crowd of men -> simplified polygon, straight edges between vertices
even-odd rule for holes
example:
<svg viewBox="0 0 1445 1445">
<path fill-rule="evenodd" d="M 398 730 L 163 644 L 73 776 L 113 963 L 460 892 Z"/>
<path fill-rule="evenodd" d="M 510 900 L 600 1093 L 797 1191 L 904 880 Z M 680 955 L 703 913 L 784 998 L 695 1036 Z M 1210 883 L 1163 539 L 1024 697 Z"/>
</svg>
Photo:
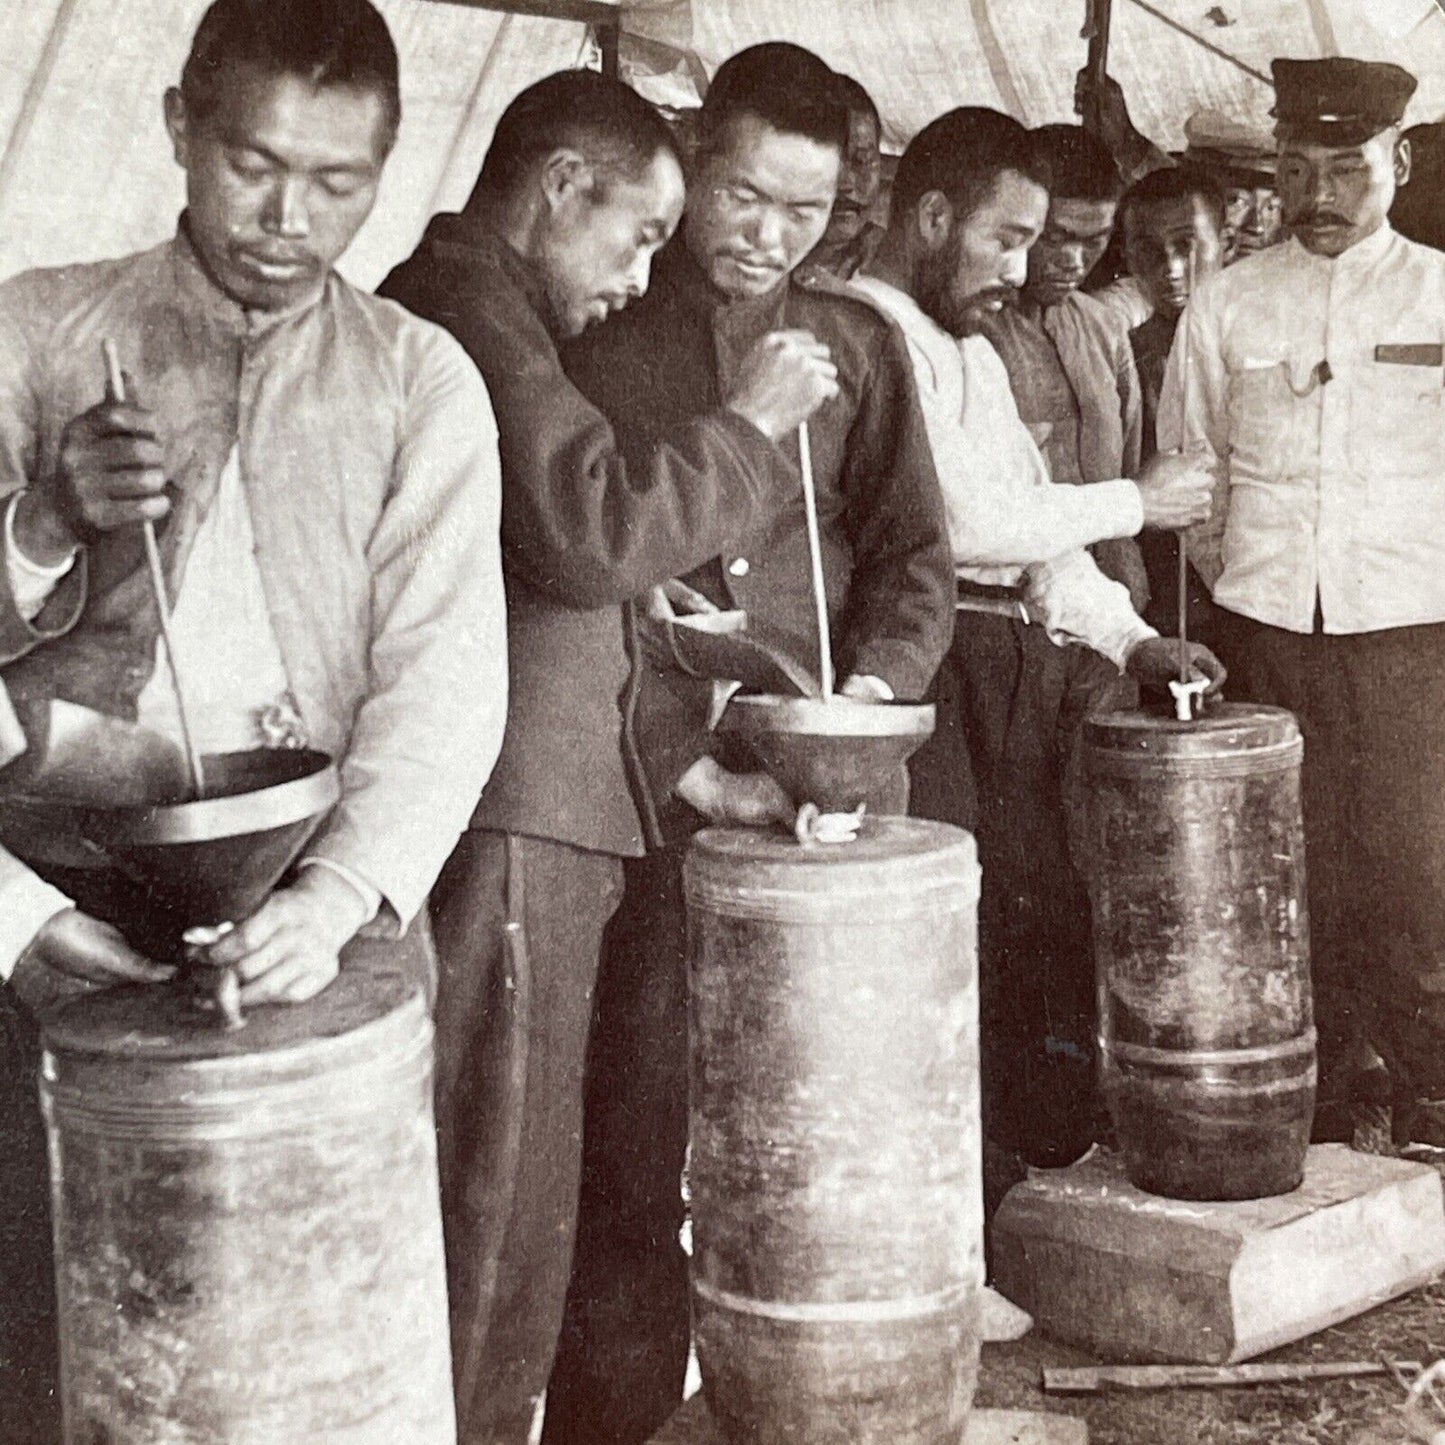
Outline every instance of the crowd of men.
<svg viewBox="0 0 1445 1445">
<path fill-rule="evenodd" d="M 682 1187 L 686 1138 L 686 926 L 679 872 L 689 838 L 702 824 L 789 825 L 793 804 L 715 725 L 727 688 L 690 654 L 684 614 L 744 609 L 753 632 L 819 675 L 798 427 L 806 421 L 841 706 L 926 698 L 937 704 L 937 733 L 871 807 L 938 818 L 977 833 L 984 870 L 980 955 L 986 1132 L 995 1159 L 1069 1163 L 1101 1135 L 1092 1087 L 1093 980 L 1088 891 L 1072 842 L 1075 744 L 1083 717 L 1176 677 L 1176 534 L 1189 530 L 1192 673 L 1237 698 L 1291 706 L 1304 723 L 1311 910 L 1326 1098 L 1393 1102 L 1402 1139 L 1445 1128 L 1445 972 L 1441 622 L 1445 622 L 1445 258 L 1396 234 L 1386 218 L 1411 161 L 1400 127 L 1415 82 L 1399 68 L 1351 61 L 1276 62 L 1276 137 L 1204 114 L 1176 160 L 1143 140 L 1112 82 L 1080 91 L 1087 129 L 958 108 L 922 129 L 899 159 L 883 224 L 879 114 L 863 88 L 796 45 L 755 46 L 722 65 L 704 97 L 693 154 L 626 85 L 587 70 L 553 74 L 511 100 L 462 212 L 440 216 L 373 297 L 332 269 L 371 209 L 400 118 L 397 51 L 370 0 L 215 0 L 164 112 L 188 199 L 174 237 L 137 256 L 22 275 L 0 286 L 0 764 L 27 750 L 26 705 L 59 698 L 176 734 L 137 523 L 158 523 L 176 646 L 205 750 L 257 747 L 274 716 L 341 762 L 342 799 L 273 896 L 207 953 L 239 973 L 245 1005 L 310 1000 L 363 948 L 394 955 L 435 1001 L 437 1119 L 459 1430 L 464 1445 L 525 1445 L 544 1397 L 548 1445 L 642 1445 L 680 1401 L 689 1346 Z M 6 1138 L 36 1141 L 32 1010 L 45 978 L 162 982 L 171 972 L 16 859 L 0 854 Z M 22 1222 L 44 1218 L 43 1182 L 11 1168 L 0 1191 L 1 1362 L 9 1371 L 0 1424 L 34 1430 L 51 1407 L 49 1281 Z M 123 358 L 127 399 L 106 394 L 101 341 Z"/>
</svg>

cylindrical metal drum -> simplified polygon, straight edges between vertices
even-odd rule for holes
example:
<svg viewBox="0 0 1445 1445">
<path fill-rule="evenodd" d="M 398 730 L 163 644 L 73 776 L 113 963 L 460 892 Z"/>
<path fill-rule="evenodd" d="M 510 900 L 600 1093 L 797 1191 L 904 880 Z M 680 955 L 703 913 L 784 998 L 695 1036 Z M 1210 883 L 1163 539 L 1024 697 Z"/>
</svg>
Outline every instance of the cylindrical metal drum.
<svg viewBox="0 0 1445 1445">
<path fill-rule="evenodd" d="M 226 1032 L 198 1015 L 178 990 L 148 988 L 94 995 L 69 1006 L 45 1027 L 41 1091 L 50 1140 L 66 1445 L 446 1445 L 455 1440 L 444 1270 L 431 1099 L 431 1024 L 416 982 L 363 948 L 331 987 L 306 1005 L 257 1009 L 240 1032 Z"/>
<path fill-rule="evenodd" d="M 1313 1114 L 1316 1072 L 1311 1000 L 1300 773 L 1303 745 L 1297 722 L 1281 709 L 1222 703 L 1191 723 L 1135 711 L 1102 714 L 1084 724 L 1084 752 L 1090 784 L 1091 878 L 1098 977 L 1102 1081 L 1131 1178 L 1139 1188 L 1168 1197 L 1207 1200 L 1249 1199 L 1287 1193 L 1301 1182 Z"/>
<path fill-rule="evenodd" d="M 972 837 L 945 825 L 904 818 L 869 819 L 855 843 L 808 848 L 755 830 L 711 829 L 696 837 L 685 868 L 690 927 L 691 1151 L 694 1325 L 703 1380 L 714 1416 L 736 1445 L 958 1445 L 976 1383 L 982 1223 L 977 1026 L 976 925 L 979 873 Z"/>
</svg>

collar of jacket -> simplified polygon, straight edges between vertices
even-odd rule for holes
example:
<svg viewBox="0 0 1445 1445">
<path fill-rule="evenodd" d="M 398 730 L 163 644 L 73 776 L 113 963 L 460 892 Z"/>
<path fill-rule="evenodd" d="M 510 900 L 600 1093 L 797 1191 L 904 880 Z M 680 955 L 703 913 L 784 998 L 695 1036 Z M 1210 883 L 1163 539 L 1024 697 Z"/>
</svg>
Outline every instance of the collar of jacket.
<svg viewBox="0 0 1445 1445">
<path fill-rule="evenodd" d="M 439 214 L 429 223 L 420 248 L 441 256 L 461 254 L 482 260 L 494 266 L 520 291 L 554 337 L 556 333 L 550 324 L 545 284 L 537 269 L 514 249 L 483 212 Z"/>
<path fill-rule="evenodd" d="M 220 332 L 242 339 L 258 337 L 313 310 L 326 294 L 325 279 L 313 295 L 284 310 L 262 311 L 247 309 L 225 294 L 210 277 L 189 235 L 187 212 L 179 217 L 176 235 L 171 246 L 171 262 L 174 287 L 171 304 L 179 311 L 199 316 Z"/>
<path fill-rule="evenodd" d="M 759 335 L 781 327 L 793 280 L 792 273 L 760 297 L 731 298 L 714 286 L 688 249 L 684 235 L 680 231 L 657 257 L 654 266 L 654 288 L 697 316 L 739 331 L 754 332 Z"/>
<path fill-rule="evenodd" d="M 1397 239 L 1397 232 L 1387 223 L 1336 257 L 1322 256 L 1308 250 L 1293 234 L 1287 242 L 1288 252 L 1317 269 L 1347 272 L 1358 269 L 1369 269 L 1383 260 Z"/>
</svg>

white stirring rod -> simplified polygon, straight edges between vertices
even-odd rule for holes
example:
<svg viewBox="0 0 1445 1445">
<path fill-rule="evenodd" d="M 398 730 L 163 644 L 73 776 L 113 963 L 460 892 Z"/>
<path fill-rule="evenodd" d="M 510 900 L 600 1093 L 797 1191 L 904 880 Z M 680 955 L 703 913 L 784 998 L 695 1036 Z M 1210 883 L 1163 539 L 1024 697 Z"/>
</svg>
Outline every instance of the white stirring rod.
<svg viewBox="0 0 1445 1445">
<path fill-rule="evenodd" d="M 206 795 L 202 761 L 191 732 L 171 631 L 171 615 L 162 565 L 153 523 L 148 519 L 142 522 L 144 544 L 151 583 L 158 610 L 162 642 L 170 674 L 194 797 L 199 800 Z M 126 401 L 124 376 L 115 342 L 107 337 L 102 343 L 109 399 L 118 402 Z"/>
<path fill-rule="evenodd" d="M 831 637 L 821 551 L 820 529 L 808 427 L 805 422 L 800 424 L 798 434 L 800 460 L 819 643 L 821 696 L 826 700 L 833 696 L 836 687 L 831 647 Z"/>
</svg>

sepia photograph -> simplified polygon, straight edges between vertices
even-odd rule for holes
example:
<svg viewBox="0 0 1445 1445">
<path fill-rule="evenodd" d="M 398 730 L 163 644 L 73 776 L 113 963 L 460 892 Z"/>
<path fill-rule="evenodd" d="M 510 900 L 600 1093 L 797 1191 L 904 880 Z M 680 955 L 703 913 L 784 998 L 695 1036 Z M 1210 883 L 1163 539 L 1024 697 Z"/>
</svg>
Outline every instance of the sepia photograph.
<svg viewBox="0 0 1445 1445">
<path fill-rule="evenodd" d="M 0 0 L 0 1445 L 1445 1445 L 1445 0 Z"/>
</svg>

